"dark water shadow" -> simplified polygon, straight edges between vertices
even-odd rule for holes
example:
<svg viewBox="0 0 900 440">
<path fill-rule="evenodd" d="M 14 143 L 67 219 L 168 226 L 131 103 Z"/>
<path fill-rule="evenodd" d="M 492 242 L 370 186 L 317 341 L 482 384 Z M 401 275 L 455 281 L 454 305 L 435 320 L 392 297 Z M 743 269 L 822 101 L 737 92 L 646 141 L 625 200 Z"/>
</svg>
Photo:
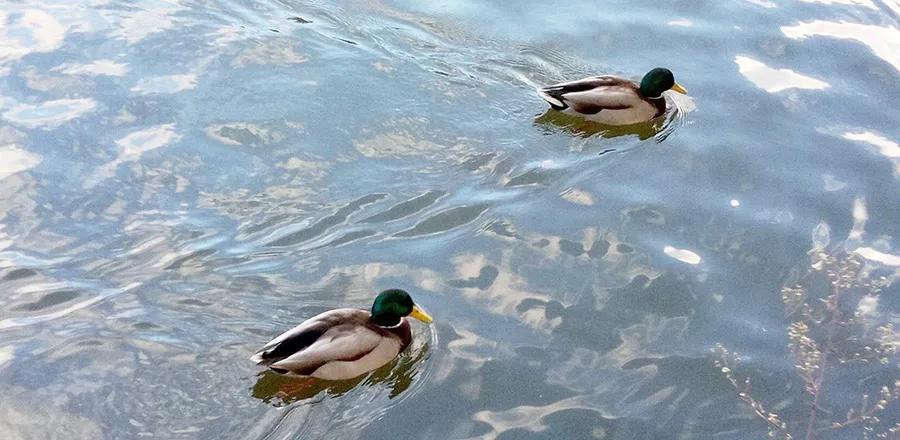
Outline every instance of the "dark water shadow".
<svg viewBox="0 0 900 440">
<path fill-rule="evenodd" d="M 393 399 L 409 389 L 421 370 L 417 366 L 429 356 L 430 344 L 425 342 L 421 347 L 415 350 L 406 350 L 393 361 L 369 373 L 350 379 L 333 381 L 310 378 L 300 378 L 284 376 L 268 369 L 258 373 L 256 383 L 251 389 L 251 396 L 277 408 L 297 402 L 315 403 L 328 398 L 340 397 L 361 386 L 372 387 L 383 385 L 390 390 L 389 398 Z"/>
<path fill-rule="evenodd" d="M 476 277 L 470 277 L 466 279 L 454 279 L 446 281 L 446 284 L 455 288 L 477 288 L 484 291 L 494 284 L 500 273 L 499 269 L 497 267 L 490 265 L 485 265 L 480 271 L 479 275 Z"/>
<path fill-rule="evenodd" d="M 491 207 L 489 204 L 476 204 L 474 205 L 466 205 L 452 208 L 439 212 L 424 219 L 411 228 L 396 233 L 393 237 L 415 237 L 440 233 L 448 231 L 475 221 L 480 216 Z"/>
<path fill-rule="evenodd" d="M 421 211 L 434 204 L 444 196 L 446 192 L 438 190 L 430 190 L 422 194 L 417 196 L 403 202 L 394 205 L 385 211 L 378 213 L 359 221 L 359 223 L 380 223 L 394 221 L 411 216 Z"/>
<path fill-rule="evenodd" d="M 332 228 L 346 221 L 352 214 L 373 203 L 387 196 L 387 194 L 377 193 L 375 194 L 370 194 L 355 200 L 342 207 L 332 214 L 322 218 L 309 226 L 294 232 L 289 233 L 269 242 L 264 246 L 271 247 L 292 246 L 309 241 L 324 234 Z"/>
<path fill-rule="evenodd" d="M 13 311 L 38 312 L 49 308 L 58 307 L 84 296 L 83 292 L 76 290 L 60 290 L 45 294 L 35 301 L 24 304 L 14 306 L 10 308 Z"/>
</svg>

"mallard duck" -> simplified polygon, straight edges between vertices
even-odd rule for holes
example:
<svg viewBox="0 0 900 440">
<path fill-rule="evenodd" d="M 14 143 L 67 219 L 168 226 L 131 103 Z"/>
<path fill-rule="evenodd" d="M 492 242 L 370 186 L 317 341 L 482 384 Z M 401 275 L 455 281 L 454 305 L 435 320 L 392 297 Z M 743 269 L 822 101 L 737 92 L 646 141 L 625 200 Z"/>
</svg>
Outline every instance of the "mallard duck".
<svg viewBox="0 0 900 440">
<path fill-rule="evenodd" d="M 648 121 L 663 114 L 666 109 L 666 102 L 662 95 L 666 90 L 673 90 L 686 95 L 686 90 L 676 83 L 670 70 L 663 68 L 654 68 L 646 74 L 639 85 L 627 79 L 615 76 L 599 76 L 553 85 L 538 90 L 542 98 L 546 100 L 553 109 L 571 115 L 583 117 L 588 120 L 609 125 L 626 125 Z"/>
<path fill-rule="evenodd" d="M 413 341 L 407 315 L 427 323 L 432 322 L 432 318 L 417 306 L 405 290 L 391 289 L 382 292 L 375 298 L 371 311 L 349 308 L 331 310 L 315 316 L 275 338 L 252 355 L 250 359 L 259 365 L 267 366 L 277 373 L 294 376 L 306 376 L 329 380 L 339 380 L 353 378 L 386 364 L 399 355 Z"/>
</svg>

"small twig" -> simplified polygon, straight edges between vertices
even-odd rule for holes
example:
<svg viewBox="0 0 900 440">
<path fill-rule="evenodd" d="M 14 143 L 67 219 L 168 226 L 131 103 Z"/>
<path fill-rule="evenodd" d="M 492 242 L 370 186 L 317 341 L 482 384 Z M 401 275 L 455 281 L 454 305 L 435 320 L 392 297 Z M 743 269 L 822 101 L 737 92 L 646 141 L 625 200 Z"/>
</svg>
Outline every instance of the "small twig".
<svg viewBox="0 0 900 440">
<path fill-rule="evenodd" d="M 807 426 L 807 434 L 806 439 L 811 440 L 815 437 L 813 428 L 817 414 L 821 385 L 823 383 L 828 363 L 828 353 L 833 352 L 833 337 L 840 312 L 838 305 L 839 303 L 840 289 L 838 285 L 840 275 L 838 279 L 831 281 L 832 295 L 826 308 L 832 313 L 828 323 L 826 340 L 819 367 L 818 376 L 813 383 L 814 392 L 811 411 Z"/>
</svg>

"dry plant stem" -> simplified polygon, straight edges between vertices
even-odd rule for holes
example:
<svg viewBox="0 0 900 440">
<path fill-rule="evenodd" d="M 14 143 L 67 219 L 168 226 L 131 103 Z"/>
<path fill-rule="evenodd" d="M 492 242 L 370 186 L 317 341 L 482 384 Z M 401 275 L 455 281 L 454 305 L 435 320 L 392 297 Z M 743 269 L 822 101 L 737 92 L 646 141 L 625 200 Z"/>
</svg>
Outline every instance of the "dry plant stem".
<svg viewBox="0 0 900 440">
<path fill-rule="evenodd" d="M 715 351 L 719 352 L 720 358 L 715 364 L 720 368 L 726 378 L 738 392 L 740 399 L 752 409 L 756 415 L 766 422 L 770 438 L 775 438 L 775 434 L 780 434 L 785 440 L 793 440 L 793 438 L 787 430 L 786 424 L 774 413 L 768 412 L 762 404 L 751 396 L 750 391 L 750 378 L 746 377 L 742 388 L 733 373 L 733 365 L 729 363 L 728 359 L 729 353 L 722 344 L 717 344 Z M 737 361 L 737 354 L 733 355 L 736 365 Z"/>
<path fill-rule="evenodd" d="M 868 395 L 863 393 L 860 411 L 854 415 L 848 414 L 847 421 L 839 423 L 837 422 L 833 423 L 831 427 L 823 427 L 816 430 L 818 431 L 822 431 L 835 428 L 842 428 L 866 421 L 868 417 L 873 415 L 877 411 L 877 407 L 869 408 L 868 405 Z M 852 413 L 855 410 L 851 410 Z"/>
<path fill-rule="evenodd" d="M 836 314 L 840 313 L 838 309 L 838 302 L 840 291 L 838 287 L 838 280 L 830 280 L 832 291 L 832 295 L 829 299 L 827 307 L 832 313 L 828 325 L 825 349 L 822 354 L 822 358 L 819 367 L 818 376 L 812 384 L 813 388 L 813 400 L 810 415 L 807 426 L 807 431 L 806 440 L 810 440 L 815 438 L 814 424 L 817 414 L 820 392 L 820 387 L 823 381 L 827 367 L 828 358 L 827 353 L 831 352 L 832 348 L 832 341 L 837 319 Z"/>
</svg>

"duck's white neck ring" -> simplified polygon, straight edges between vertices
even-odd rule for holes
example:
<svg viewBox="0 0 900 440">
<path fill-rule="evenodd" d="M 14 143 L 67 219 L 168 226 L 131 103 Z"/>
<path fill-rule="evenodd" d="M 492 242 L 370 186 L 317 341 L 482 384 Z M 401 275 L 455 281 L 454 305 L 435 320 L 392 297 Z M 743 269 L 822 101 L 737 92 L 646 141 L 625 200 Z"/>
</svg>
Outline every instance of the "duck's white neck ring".
<svg viewBox="0 0 900 440">
<path fill-rule="evenodd" d="M 394 329 L 399 327 L 405 323 L 406 319 L 405 317 L 401 317 L 400 321 L 396 325 L 392 326 L 378 326 L 385 329 Z"/>
</svg>

